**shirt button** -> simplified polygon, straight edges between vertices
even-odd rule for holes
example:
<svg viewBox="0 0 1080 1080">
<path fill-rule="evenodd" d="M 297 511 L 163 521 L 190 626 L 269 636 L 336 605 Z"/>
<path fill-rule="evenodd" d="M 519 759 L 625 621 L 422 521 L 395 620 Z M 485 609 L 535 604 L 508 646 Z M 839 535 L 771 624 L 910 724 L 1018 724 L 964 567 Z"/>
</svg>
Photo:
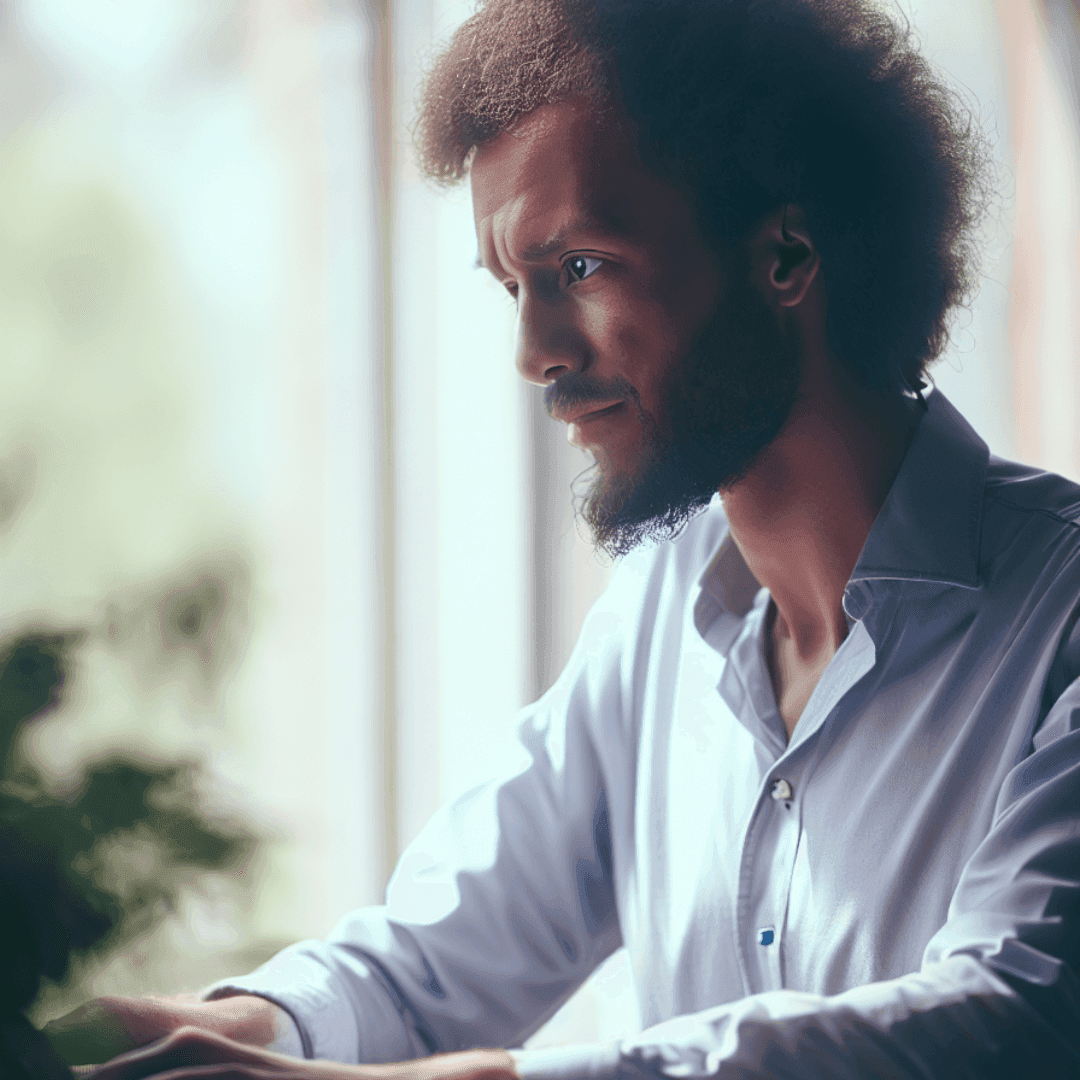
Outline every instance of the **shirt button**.
<svg viewBox="0 0 1080 1080">
<path fill-rule="evenodd" d="M 773 927 L 762 928 L 757 931 L 758 937 L 758 944 L 762 946 L 768 946 L 772 944 L 775 936 Z"/>
<path fill-rule="evenodd" d="M 771 788 L 771 796 L 774 801 L 786 801 L 791 799 L 793 794 L 793 790 L 789 782 L 783 779 L 775 779 Z"/>
</svg>

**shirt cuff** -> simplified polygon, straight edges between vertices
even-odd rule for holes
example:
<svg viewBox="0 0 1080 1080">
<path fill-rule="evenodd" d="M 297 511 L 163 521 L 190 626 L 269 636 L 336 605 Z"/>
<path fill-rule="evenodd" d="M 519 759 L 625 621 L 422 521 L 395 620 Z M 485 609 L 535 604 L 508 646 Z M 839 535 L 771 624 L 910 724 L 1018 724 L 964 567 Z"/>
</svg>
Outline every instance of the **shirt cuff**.
<svg viewBox="0 0 1080 1080">
<path fill-rule="evenodd" d="M 510 1054 L 521 1080 L 615 1080 L 619 1070 L 620 1056 L 620 1041 L 528 1050 L 511 1050 Z"/>
<path fill-rule="evenodd" d="M 299 1058 L 307 1057 L 303 1039 L 298 1024 L 290 1011 L 283 1005 L 264 994 L 254 994 L 249 990 L 241 988 L 230 981 L 216 984 L 204 990 L 200 996 L 202 1001 L 212 1001 L 230 997 L 246 995 L 262 997 L 278 1007 L 279 1012 L 275 1019 L 275 1032 L 272 1041 L 265 1047 L 270 1051 L 284 1055 Z"/>
<path fill-rule="evenodd" d="M 288 947 L 248 975 L 222 980 L 204 991 L 204 997 L 239 992 L 264 997 L 288 1012 L 298 1027 L 305 1059 L 325 1059 L 350 1064 L 361 1062 L 373 1064 L 411 1060 L 431 1051 L 424 1049 L 423 1040 L 413 1036 L 408 1012 L 397 1007 L 396 999 L 355 951 L 330 949 L 323 942 L 307 941 Z"/>
<path fill-rule="evenodd" d="M 319 943 L 302 942 L 280 952 L 250 974 L 221 980 L 203 991 L 202 996 L 206 1000 L 239 993 L 263 997 L 288 1012 L 298 1028 L 303 1057 L 307 1059 L 323 1058 L 350 1063 L 357 1062 L 358 1036 L 357 1023 L 347 989 L 309 950 L 309 946 L 317 947 Z"/>
</svg>

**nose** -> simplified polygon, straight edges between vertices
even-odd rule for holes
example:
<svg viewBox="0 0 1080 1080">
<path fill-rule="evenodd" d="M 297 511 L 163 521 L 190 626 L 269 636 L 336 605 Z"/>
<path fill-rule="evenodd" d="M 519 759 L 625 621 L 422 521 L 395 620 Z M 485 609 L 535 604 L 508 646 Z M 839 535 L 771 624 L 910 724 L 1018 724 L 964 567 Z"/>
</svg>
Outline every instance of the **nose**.
<svg viewBox="0 0 1080 1080">
<path fill-rule="evenodd" d="M 516 334 L 516 367 L 521 376 L 531 383 L 546 386 L 560 376 L 581 369 L 584 355 L 584 344 L 579 331 L 573 323 L 570 312 L 557 300 L 552 302 L 532 291 L 523 289 L 519 292 Z"/>
</svg>

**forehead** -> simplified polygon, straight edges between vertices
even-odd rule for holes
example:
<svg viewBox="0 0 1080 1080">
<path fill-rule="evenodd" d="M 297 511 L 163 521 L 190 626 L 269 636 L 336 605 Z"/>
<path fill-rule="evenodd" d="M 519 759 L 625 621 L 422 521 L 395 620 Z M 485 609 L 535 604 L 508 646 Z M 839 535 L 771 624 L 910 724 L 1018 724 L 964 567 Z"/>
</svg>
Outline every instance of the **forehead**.
<svg viewBox="0 0 1080 1080">
<path fill-rule="evenodd" d="M 582 101 L 543 106 L 528 114 L 516 127 L 477 150 L 470 172 L 475 220 L 482 246 L 493 230 L 503 233 L 509 250 L 541 240 L 575 223 L 617 231 L 633 231 L 637 220 L 657 210 L 656 198 L 672 198 L 673 192 L 642 164 L 630 126 L 599 113 Z"/>
</svg>

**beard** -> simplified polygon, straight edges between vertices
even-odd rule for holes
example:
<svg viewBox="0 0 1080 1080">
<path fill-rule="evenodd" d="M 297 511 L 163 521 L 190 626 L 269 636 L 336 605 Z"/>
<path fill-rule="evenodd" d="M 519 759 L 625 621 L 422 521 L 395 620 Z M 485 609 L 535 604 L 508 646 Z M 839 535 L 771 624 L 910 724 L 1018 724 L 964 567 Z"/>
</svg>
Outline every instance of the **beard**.
<svg viewBox="0 0 1080 1080">
<path fill-rule="evenodd" d="M 544 397 L 549 410 L 557 403 L 566 405 L 624 397 L 637 414 L 643 430 L 643 456 L 633 474 L 614 471 L 598 456 L 596 472 L 586 474 L 587 489 L 575 499 L 577 513 L 591 530 L 594 546 L 616 559 L 645 541 L 660 542 L 673 538 L 721 491 L 737 483 L 782 429 L 799 395 L 800 365 L 795 331 L 773 313 L 746 276 L 738 275 L 725 289 L 715 311 L 680 363 L 676 363 L 661 387 L 662 417 L 655 417 L 643 407 L 636 391 L 624 379 L 600 380 L 587 373 L 568 373 L 549 386 Z"/>
</svg>

